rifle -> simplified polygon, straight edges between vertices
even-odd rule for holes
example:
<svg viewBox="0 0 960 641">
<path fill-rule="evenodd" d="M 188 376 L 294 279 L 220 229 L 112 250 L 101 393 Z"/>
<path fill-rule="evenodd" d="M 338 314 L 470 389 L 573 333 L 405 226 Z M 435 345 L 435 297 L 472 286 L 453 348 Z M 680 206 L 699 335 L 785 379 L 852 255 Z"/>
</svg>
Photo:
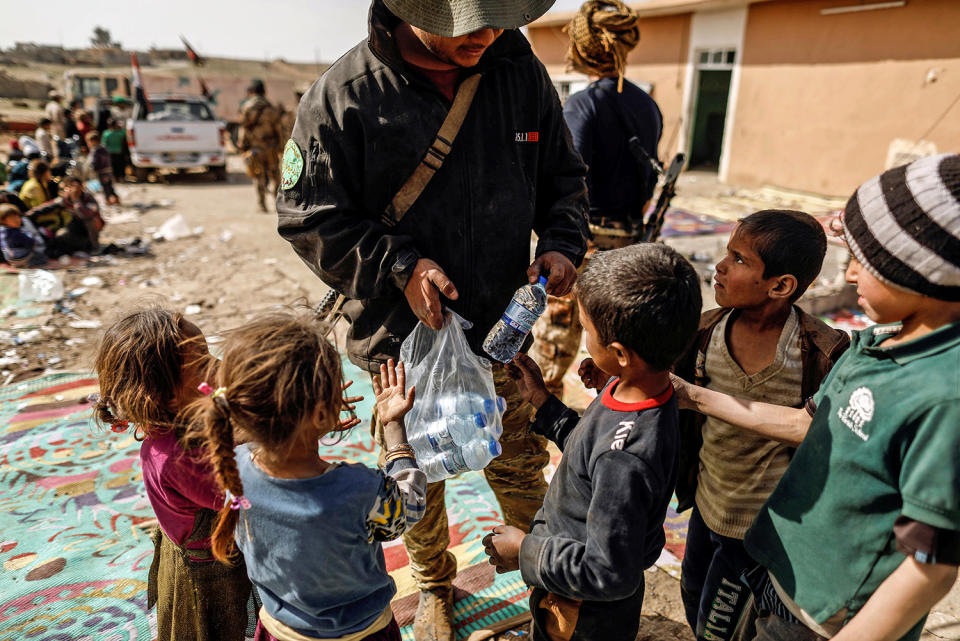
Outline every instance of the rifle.
<svg viewBox="0 0 960 641">
<path fill-rule="evenodd" d="M 324 335 L 327 336 L 333 329 L 339 319 L 342 315 L 342 307 L 347 298 L 334 289 L 330 289 L 324 296 L 319 303 L 314 309 L 314 316 L 316 320 L 327 324 L 327 329 Z"/>
<path fill-rule="evenodd" d="M 676 182 L 683 168 L 685 161 L 685 154 L 681 152 L 676 154 L 665 174 L 665 178 L 655 208 L 647 218 L 640 226 L 638 237 L 638 242 L 655 242 L 659 237 L 669 205 L 676 192 Z M 632 138 L 630 146 L 634 144 Z"/>
</svg>

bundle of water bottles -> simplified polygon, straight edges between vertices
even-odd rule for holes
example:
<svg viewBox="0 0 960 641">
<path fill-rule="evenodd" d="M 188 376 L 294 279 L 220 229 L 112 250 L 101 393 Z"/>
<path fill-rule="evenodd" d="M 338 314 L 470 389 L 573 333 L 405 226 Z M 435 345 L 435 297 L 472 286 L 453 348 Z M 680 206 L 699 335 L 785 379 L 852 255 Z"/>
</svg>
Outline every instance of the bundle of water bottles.
<svg viewBox="0 0 960 641">
<path fill-rule="evenodd" d="M 462 330 L 471 324 L 453 312 L 447 310 L 442 329 L 434 331 L 420 323 L 402 343 L 400 358 L 406 364 L 408 384 L 416 387 L 416 398 L 413 409 L 406 417 L 407 436 L 420 466 L 431 483 L 469 470 L 482 470 L 502 451 L 498 440 L 502 432 L 502 415 L 506 408 L 504 398 L 496 397 L 490 361 L 473 353 Z"/>
<path fill-rule="evenodd" d="M 482 470 L 502 452 L 499 440 L 502 430 L 501 416 L 507 405 L 502 397 L 486 398 L 475 392 L 455 392 L 440 394 L 431 406 L 414 408 L 408 416 L 408 439 L 415 452 L 419 465 L 431 483 L 468 470 Z"/>
<path fill-rule="evenodd" d="M 407 366 L 407 381 L 417 389 L 414 407 L 406 418 L 408 440 L 428 481 L 435 482 L 468 470 L 481 470 L 501 453 L 502 415 L 506 408 L 505 400 L 495 394 L 490 362 L 472 352 L 463 332 L 471 323 L 447 310 L 442 328 L 434 331 L 419 323 L 401 345 L 401 359 Z M 509 363 L 521 348 L 534 323 L 545 310 L 547 300 L 545 276 L 536 282 L 518 289 L 503 316 L 490 331 L 483 345 L 486 352 L 499 361 Z"/>
</svg>

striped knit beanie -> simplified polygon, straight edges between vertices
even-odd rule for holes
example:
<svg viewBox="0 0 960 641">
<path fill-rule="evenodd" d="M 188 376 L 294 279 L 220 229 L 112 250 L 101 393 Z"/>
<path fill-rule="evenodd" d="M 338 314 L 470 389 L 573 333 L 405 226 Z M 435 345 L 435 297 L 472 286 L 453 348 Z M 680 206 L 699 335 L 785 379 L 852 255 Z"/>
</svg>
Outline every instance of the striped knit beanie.
<svg viewBox="0 0 960 641">
<path fill-rule="evenodd" d="M 844 235 L 853 255 L 872 274 L 884 283 L 944 301 L 960 302 L 960 154 L 944 154 L 920 159 L 910 164 L 889 170 L 863 184 L 848 201 L 843 218 Z"/>
</svg>

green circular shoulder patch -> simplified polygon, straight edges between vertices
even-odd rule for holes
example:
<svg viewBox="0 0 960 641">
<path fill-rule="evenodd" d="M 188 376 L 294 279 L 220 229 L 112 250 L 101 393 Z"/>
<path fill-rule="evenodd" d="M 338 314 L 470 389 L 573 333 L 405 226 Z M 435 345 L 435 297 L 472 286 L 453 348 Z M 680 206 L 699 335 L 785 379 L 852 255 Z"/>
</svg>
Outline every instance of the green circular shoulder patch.
<svg viewBox="0 0 960 641">
<path fill-rule="evenodd" d="M 291 139 L 287 141 L 284 149 L 281 170 L 281 181 L 280 188 L 284 191 L 295 186 L 299 180 L 303 170 L 304 162 L 302 153 L 298 145 Z"/>
</svg>

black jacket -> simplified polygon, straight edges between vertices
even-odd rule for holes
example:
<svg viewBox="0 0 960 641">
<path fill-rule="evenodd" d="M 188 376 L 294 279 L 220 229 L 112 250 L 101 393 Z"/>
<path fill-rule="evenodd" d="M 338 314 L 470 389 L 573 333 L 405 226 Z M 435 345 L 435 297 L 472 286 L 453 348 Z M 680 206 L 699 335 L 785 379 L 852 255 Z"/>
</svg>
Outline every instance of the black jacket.
<svg viewBox="0 0 960 641">
<path fill-rule="evenodd" d="M 399 21 L 377 0 L 371 6 L 369 41 L 355 47 L 331 66 L 302 99 L 292 137 L 304 157 L 304 170 L 295 184 L 278 194 L 279 232 L 324 282 L 352 299 L 344 308 L 352 323 L 346 346 L 352 362 L 373 372 L 387 357 L 398 357 L 400 344 L 417 322 L 402 293 L 417 257 L 433 258 L 457 286 L 460 296 L 448 306 L 475 324 L 466 336 L 478 354 L 484 337 L 505 309 L 515 289 L 526 282 L 532 230 L 539 236 L 536 254 L 558 250 L 578 265 L 587 247 L 585 167 L 573 147 L 556 93 L 544 68 L 519 31 L 507 31 L 488 49 L 475 70 L 484 74 L 460 133 L 442 168 L 396 228 L 389 229 L 379 222 L 382 212 L 422 158 L 445 118 L 451 104 L 429 80 L 406 66 L 391 34 Z"/>
</svg>

